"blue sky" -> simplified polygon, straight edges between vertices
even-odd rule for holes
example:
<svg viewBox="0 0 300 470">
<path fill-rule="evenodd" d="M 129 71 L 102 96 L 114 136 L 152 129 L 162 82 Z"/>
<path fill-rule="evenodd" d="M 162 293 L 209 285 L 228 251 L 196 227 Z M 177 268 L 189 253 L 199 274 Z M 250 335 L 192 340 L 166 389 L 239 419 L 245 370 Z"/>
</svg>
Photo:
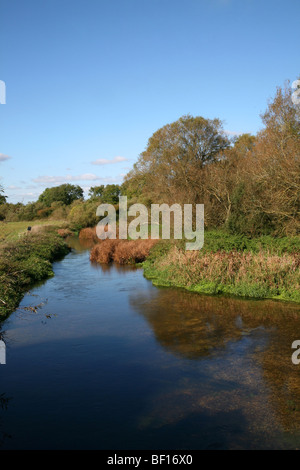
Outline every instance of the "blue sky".
<svg viewBox="0 0 300 470">
<path fill-rule="evenodd" d="M 1 29 L 0 34 L 0 80 L 5 81 L 7 89 L 6 105 L 0 105 L 0 181 L 11 202 L 36 200 L 45 187 L 69 182 L 80 185 L 87 191 L 90 186 L 114 182 L 119 183 L 145 148 L 149 137 L 159 128 L 185 114 L 200 115 L 211 119 L 217 117 L 224 121 L 224 127 L 229 133 L 257 132 L 262 126 L 259 114 L 265 110 L 269 99 L 286 80 L 296 80 L 300 74 L 299 48 L 300 40 L 300 0 L 60 0 L 0 0 Z"/>
</svg>

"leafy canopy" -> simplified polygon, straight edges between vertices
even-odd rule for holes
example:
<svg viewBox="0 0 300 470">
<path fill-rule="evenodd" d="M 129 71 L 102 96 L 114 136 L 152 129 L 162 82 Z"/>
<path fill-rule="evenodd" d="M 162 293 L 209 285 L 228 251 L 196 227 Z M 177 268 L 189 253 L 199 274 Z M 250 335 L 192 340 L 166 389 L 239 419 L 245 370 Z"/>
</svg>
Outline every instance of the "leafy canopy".
<svg viewBox="0 0 300 470">
<path fill-rule="evenodd" d="M 70 205 L 74 201 L 83 198 L 83 191 L 81 187 L 77 185 L 66 184 L 62 184 L 62 185 L 51 188 L 46 188 L 37 201 L 44 203 L 48 208 L 54 202 L 61 202 L 66 205 Z"/>
<path fill-rule="evenodd" d="M 2 186 L 0 184 L 0 204 L 5 204 L 6 202 L 6 196 L 4 195 L 4 191 Z"/>
<path fill-rule="evenodd" d="M 120 186 L 115 184 L 109 184 L 105 186 L 103 185 L 102 185 L 94 187 L 91 187 L 89 191 L 89 195 L 91 199 L 99 198 L 100 199 L 102 203 L 117 204 L 119 203 L 120 190 Z"/>
</svg>

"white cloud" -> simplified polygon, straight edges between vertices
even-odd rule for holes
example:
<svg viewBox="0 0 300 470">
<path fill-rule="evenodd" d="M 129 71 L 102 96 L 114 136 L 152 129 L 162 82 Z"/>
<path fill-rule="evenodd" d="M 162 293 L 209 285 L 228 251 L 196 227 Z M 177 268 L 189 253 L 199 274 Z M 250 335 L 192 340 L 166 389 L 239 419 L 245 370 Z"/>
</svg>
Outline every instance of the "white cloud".
<svg viewBox="0 0 300 470">
<path fill-rule="evenodd" d="M 33 182 L 38 183 L 52 184 L 63 183 L 81 181 L 93 181 L 97 180 L 102 179 L 102 178 L 94 174 L 91 174 L 87 173 L 85 174 L 78 175 L 54 176 L 48 176 L 46 175 L 37 177 L 37 178 L 32 179 Z"/>
<path fill-rule="evenodd" d="M 13 185 L 9 186 L 7 186 L 6 189 L 9 190 L 16 190 L 23 189 L 21 187 Z"/>
<path fill-rule="evenodd" d="M 103 165 L 114 164 L 126 161 L 128 161 L 128 159 L 124 157 L 120 156 L 117 156 L 112 159 L 113 160 L 105 159 L 98 159 L 92 162 L 90 162 L 94 165 Z"/>
<path fill-rule="evenodd" d="M 5 161 L 11 158 L 11 157 L 4 154 L 0 153 L 0 162 Z"/>
<path fill-rule="evenodd" d="M 230 131 L 228 130 L 224 130 L 224 133 L 229 136 L 238 136 L 242 134 L 241 132 Z"/>
<path fill-rule="evenodd" d="M 124 175 L 119 175 L 115 177 L 101 177 L 94 174 L 87 173 L 85 174 L 77 175 L 55 176 L 49 176 L 45 175 L 32 179 L 33 182 L 42 185 L 52 185 L 68 183 L 74 182 L 89 181 L 100 181 L 103 183 L 117 183 Z"/>
</svg>

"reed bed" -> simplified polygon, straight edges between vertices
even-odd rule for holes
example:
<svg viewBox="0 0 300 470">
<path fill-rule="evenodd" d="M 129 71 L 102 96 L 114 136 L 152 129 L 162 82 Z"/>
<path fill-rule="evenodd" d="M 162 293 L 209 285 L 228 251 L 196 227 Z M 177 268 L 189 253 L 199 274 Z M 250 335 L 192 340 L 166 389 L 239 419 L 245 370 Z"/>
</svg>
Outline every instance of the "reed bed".
<svg viewBox="0 0 300 470">
<path fill-rule="evenodd" d="M 151 259 L 147 260 L 144 267 L 146 277 L 154 279 L 154 283 L 161 285 L 171 285 L 184 287 L 190 290 L 207 293 L 225 293 L 243 296 L 261 298 L 278 298 L 300 302 L 300 252 L 279 254 L 271 253 L 265 249 L 257 253 L 234 251 L 227 252 L 221 251 L 214 253 L 207 253 L 200 251 L 185 251 L 174 245 L 165 255 L 156 257 L 152 255 Z"/>
<path fill-rule="evenodd" d="M 98 238 L 96 232 L 96 227 L 92 228 L 85 228 L 80 231 L 79 235 L 79 239 L 82 240 L 88 240 L 97 242 L 98 240 Z"/>
<path fill-rule="evenodd" d="M 97 227 L 90 228 L 89 226 L 89 228 L 85 228 L 80 231 L 79 235 L 79 239 L 82 240 L 87 240 L 92 241 L 96 243 L 100 241 L 100 240 L 97 234 Z M 108 233 L 110 237 L 114 234 L 114 233 L 111 226 L 107 224 L 104 229 L 104 231 Z M 119 228 L 117 225 L 115 234 L 118 239 L 119 236 Z"/>
<path fill-rule="evenodd" d="M 57 230 L 57 234 L 63 238 L 67 238 L 67 237 L 72 235 L 74 233 L 71 230 L 67 229 L 66 229 L 62 228 L 64 229 L 59 229 Z"/>
<path fill-rule="evenodd" d="M 141 239 L 135 240 L 106 239 L 106 240 L 101 241 L 92 248 L 90 256 L 90 260 L 96 262 L 103 264 L 107 264 L 114 261 L 120 264 L 130 264 L 143 262 L 149 255 L 151 248 L 159 241 L 149 239 L 145 240 Z"/>
</svg>

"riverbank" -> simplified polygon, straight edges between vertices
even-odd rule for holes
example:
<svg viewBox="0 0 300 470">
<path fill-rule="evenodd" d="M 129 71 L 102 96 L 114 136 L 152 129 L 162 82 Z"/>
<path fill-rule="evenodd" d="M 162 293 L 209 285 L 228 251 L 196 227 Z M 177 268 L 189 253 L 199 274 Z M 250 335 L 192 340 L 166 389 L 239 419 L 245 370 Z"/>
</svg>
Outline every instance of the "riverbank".
<svg viewBox="0 0 300 470">
<path fill-rule="evenodd" d="M 43 220 L 26 221 L 14 222 L 0 222 L 0 246 L 4 243 L 17 240 L 23 235 L 27 234 L 27 229 L 30 225 L 32 233 L 42 232 L 41 231 L 49 229 L 62 229 L 68 227 L 68 225 L 65 220 L 52 220 L 47 219 Z"/>
<path fill-rule="evenodd" d="M 1 450 L 58 448 L 132 448 L 132 442 L 137 442 L 140 448 L 210 448 L 214 447 L 265 448 L 299 448 L 300 411 L 300 369 L 291 362 L 292 344 L 300 330 L 299 304 L 270 301 L 252 301 L 220 296 L 196 295 L 182 289 L 155 288 L 143 276 L 143 270 L 114 263 L 95 266 L 89 262 L 89 245 L 75 237 L 69 241 L 74 250 L 54 267 L 55 277 L 34 287 L 34 302 L 49 299 L 37 315 L 17 310 L 1 327 L 1 335 L 7 346 L 6 367 L 0 366 L 2 383 L 1 394 L 8 405 L 0 411 L 0 432 Z M 20 308 L 32 301 L 27 295 Z"/>
<path fill-rule="evenodd" d="M 53 276 L 52 263 L 67 254 L 70 250 L 63 238 L 57 232 L 57 227 L 52 226 L 36 233 L 29 233 L 20 237 L 16 240 L 5 242 L 0 245 L 0 319 L 4 318 L 17 308 L 24 294 L 34 283 L 48 278 Z"/>
<path fill-rule="evenodd" d="M 239 236 L 235 237 L 224 233 L 212 232 L 206 234 L 204 248 L 199 251 L 185 251 L 182 242 L 161 242 L 152 249 L 150 255 L 143 264 L 145 277 L 151 280 L 154 285 L 180 287 L 195 292 L 209 294 L 227 294 L 251 298 L 265 298 L 296 302 L 300 303 L 300 237 L 275 239 L 271 237 L 262 237 L 258 239 L 249 239 Z"/>
</svg>

